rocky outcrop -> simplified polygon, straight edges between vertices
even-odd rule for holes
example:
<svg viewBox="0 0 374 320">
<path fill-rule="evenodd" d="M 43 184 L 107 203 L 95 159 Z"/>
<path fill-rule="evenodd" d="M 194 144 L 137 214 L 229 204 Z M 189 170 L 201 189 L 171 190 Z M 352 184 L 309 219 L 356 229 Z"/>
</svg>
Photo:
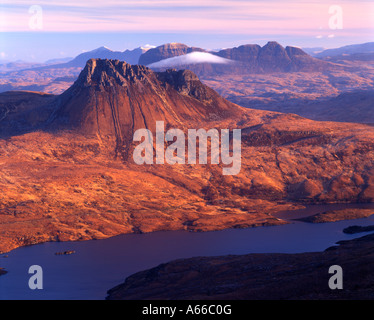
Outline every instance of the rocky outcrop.
<svg viewBox="0 0 374 320">
<path fill-rule="evenodd" d="M 200 77 L 204 77 L 230 74 L 234 75 L 259 74 L 267 74 L 291 72 L 317 72 L 340 68 L 340 66 L 324 61 L 312 57 L 299 48 L 289 46 L 285 48 L 275 41 L 270 41 L 264 46 L 248 44 L 233 48 L 225 49 L 215 52 L 210 53 L 226 59 L 232 63 L 221 64 L 217 63 L 195 63 L 178 66 L 178 69 L 187 69 L 192 71 Z M 139 64 L 151 63 L 143 58 L 153 54 L 153 50 L 159 54 L 152 60 L 159 61 L 167 58 L 186 54 L 193 51 L 199 51 L 200 49 L 192 48 L 178 44 L 175 50 L 167 50 L 162 46 L 158 49 L 151 49 L 140 57 Z M 155 71 L 164 71 L 168 67 L 154 67 L 150 65 Z M 167 51 L 163 55 L 160 52 Z"/>
<path fill-rule="evenodd" d="M 73 250 L 66 250 L 68 251 L 56 252 L 55 255 L 69 255 L 77 253 Z"/>
<path fill-rule="evenodd" d="M 82 134 L 114 139 L 116 154 L 123 159 L 127 159 L 134 132 L 138 129 L 145 128 L 155 132 L 156 121 L 164 121 L 166 127 L 196 127 L 198 123 L 212 120 L 222 120 L 232 117 L 237 117 L 242 112 L 241 108 L 224 100 L 211 89 L 200 82 L 196 75 L 189 71 L 177 71 L 169 70 L 163 73 L 156 73 L 144 66 L 138 65 L 132 66 L 124 62 L 116 60 L 109 60 L 91 59 L 88 63 L 72 87 L 58 97 L 53 103 L 57 106 L 50 118 L 46 127 L 47 130 L 73 130 Z"/>
<path fill-rule="evenodd" d="M 223 119 L 240 113 L 241 109 L 223 99 L 211 89 L 200 82 L 196 75 L 189 71 L 183 71 L 169 70 L 163 73 L 156 73 L 146 67 L 139 65 L 132 66 L 124 62 L 116 60 L 109 60 L 91 59 L 88 63 L 73 86 L 58 98 L 59 106 L 54 115 L 52 127 L 59 123 L 66 127 L 78 127 L 87 134 L 98 133 L 102 135 L 113 134 L 115 125 L 130 138 L 135 130 L 141 128 L 153 128 L 156 120 L 164 120 L 168 125 L 186 124 L 192 120 L 198 122 L 208 120 L 212 112 Z"/>
<path fill-rule="evenodd" d="M 294 254 L 252 254 L 235 256 L 207 257 L 200 257 L 177 260 L 160 265 L 154 268 L 137 273 L 127 278 L 124 283 L 113 288 L 108 291 L 107 300 L 255 300 L 359 300 L 374 300 L 372 271 L 374 267 L 374 233 L 358 239 L 338 242 L 340 245 L 329 248 L 322 252 Z M 332 265 L 340 265 L 343 270 L 343 290 L 331 290 L 328 285 L 330 276 L 329 269 Z"/>
</svg>

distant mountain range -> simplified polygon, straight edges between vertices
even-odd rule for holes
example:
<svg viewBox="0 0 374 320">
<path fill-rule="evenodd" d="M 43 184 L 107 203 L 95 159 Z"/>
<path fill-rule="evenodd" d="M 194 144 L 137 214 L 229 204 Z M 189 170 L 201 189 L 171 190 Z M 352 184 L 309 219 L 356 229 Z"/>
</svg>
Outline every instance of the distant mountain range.
<svg viewBox="0 0 374 320">
<path fill-rule="evenodd" d="M 340 68 L 328 61 L 323 61 L 312 57 L 299 48 L 289 46 L 285 48 L 276 42 L 270 42 L 262 47 L 252 44 L 216 51 L 210 51 L 200 48 L 192 47 L 179 43 L 170 43 L 155 47 L 148 45 L 131 50 L 119 51 L 114 51 L 106 47 L 101 47 L 94 50 L 82 53 L 69 61 L 58 59 L 54 59 L 42 64 L 33 64 L 21 62 L 15 64 L 11 63 L 0 65 L 0 72 L 2 76 L 0 80 L 0 92 L 12 90 L 24 90 L 41 91 L 51 93 L 60 93 L 71 85 L 89 59 L 110 59 L 124 61 L 133 65 L 138 64 L 149 66 L 155 71 L 164 71 L 169 68 L 188 69 L 197 74 L 200 78 L 225 74 L 244 74 L 284 72 L 317 72 Z"/>
<path fill-rule="evenodd" d="M 42 64 L 23 62 L 25 61 L 9 62 L 0 64 L 0 72 L 7 72 L 42 68 L 42 70 L 68 68 L 83 68 L 88 59 L 112 59 L 124 61 L 131 64 L 139 64 L 149 66 L 157 70 L 170 67 L 185 68 L 190 69 L 198 74 L 217 72 L 217 73 L 230 72 L 271 73 L 275 72 L 320 71 L 332 66 L 321 59 L 331 57 L 345 55 L 363 54 L 374 53 L 374 42 L 345 46 L 340 48 L 323 50 L 319 47 L 302 49 L 290 46 L 284 47 L 275 41 L 271 41 L 262 47 L 256 44 L 248 44 L 237 47 L 211 51 L 201 48 L 188 46 L 181 43 L 168 43 L 156 47 L 148 45 L 130 50 L 120 51 L 114 51 L 104 46 L 78 55 L 74 58 L 62 58 L 49 60 Z M 216 56 L 237 62 L 228 68 L 227 63 L 223 63 L 224 60 L 215 59 L 211 56 Z M 186 59 L 163 60 L 187 55 Z M 369 59 L 373 57 L 367 55 L 363 57 L 357 59 Z M 202 55 L 190 55 L 195 52 L 206 53 Z M 162 60 L 164 63 L 154 64 Z M 335 62 L 332 58 L 329 62 Z"/>
<path fill-rule="evenodd" d="M 40 67 L 45 68 L 67 68 L 76 67 L 83 68 L 88 60 L 93 59 L 111 59 L 116 60 L 125 61 L 130 64 L 138 64 L 140 56 L 147 52 L 151 47 L 142 47 L 136 48 L 132 50 L 118 51 L 114 51 L 104 46 L 94 49 L 94 50 L 82 53 L 77 56 L 69 61 L 61 63 L 50 65 Z"/>
<path fill-rule="evenodd" d="M 265 45 L 249 44 L 213 51 L 178 43 L 168 43 L 156 47 L 148 45 L 131 50 L 115 51 L 105 47 L 82 53 L 69 61 L 58 59 L 37 65 L 21 61 L 0 65 L 0 92 L 15 90 L 41 91 L 47 93 L 60 94 L 72 85 L 89 59 L 110 59 L 128 62 L 133 65 L 144 64 L 153 70 L 161 72 L 171 68 L 179 70 L 187 69 L 193 71 L 200 79 L 230 101 L 246 107 L 284 112 L 290 112 L 313 119 L 324 120 L 365 122 L 373 123 L 370 100 L 365 100 L 365 106 L 353 117 L 347 115 L 355 114 L 355 98 L 360 100 L 356 102 L 361 105 L 361 96 L 357 94 L 350 96 L 349 100 L 353 104 L 346 104 L 335 98 L 341 93 L 367 90 L 370 97 L 374 86 L 374 53 L 369 52 L 373 43 L 348 46 L 336 49 L 322 50 L 320 54 L 335 53 L 339 55 L 320 58 L 313 57 L 302 49 L 291 46 L 284 47 L 277 42 L 271 41 Z M 310 48 L 306 51 L 317 53 L 322 48 Z M 317 104 L 322 101 L 326 108 L 318 107 Z M 324 103 L 331 98 L 331 103 Z M 353 53 L 360 50 L 364 53 Z"/>
<path fill-rule="evenodd" d="M 161 70 L 169 68 L 184 69 L 190 69 L 200 76 L 204 74 L 227 73 L 262 73 L 285 72 L 308 71 L 319 71 L 333 66 L 329 63 L 325 62 L 312 57 L 299 48 L 288 46 L 285 48 L 275 41 L 270 41 L 263 47 L 253 44 L 243 45 L 238 47 L 209 52 L 201 48 L 189 47 L 184 44 L 177 43 L 165 44 L 150 50 L 139 57 L 139 64 L 144 64 L 155 70 Z M 180 57 L 179 59 L 169 60 L 176 57 Z M 216 55 L 222 59 L 214 58 Z"/>
<path fill-rule="evenodd" d="M 180 43 L 170 43 L 157 46 L 148 45 L 129 50 L 121 51 L 114 51 L 104 46 L 80 54 L 73 58 L 63 58 L 51 59 L 43 63 L 34 63 L 22 61 L 3 61 L 0 65 L 0 72 L 6 72 L 25 69 L 31 69 L 39 67 L 52 67 L 56 68 L 69 67 L 78 67 L 83 68 L 89 59 L 117 59 L 132 64 L 139 64 L 147 66 L 156 62 L 170 58 L 189 54 L 193 52 L 202 52 L 228 59 L 252 65 L 252 70 L 263 71 L 292 71 L 314 67 L 320 68 L 321 64 L 317 60 L 311 59 L 312 57 L 321 59 L 335 56 L 374 53 L 374 42 L 370 42 L 362 44 L 349 45 L 333 49 L 324 49 L 323 47 L 303 48 L 288 46 L 284 48 L 275 41 L 271 41 L 262 47 L 256 44 L 247 44 L 236 47 L 223 49 L 212 51 L 197 47 L 193 47 Z M 207 63 L 205 60 L 200 63 Z M 195 64 L 200 62 L 196 60 Z"/>
<path fill-rule="evenodd" d="M 327 49 L 315 54 L 314 56 L 318 58 L 322 58 L 343 55 L 348 55 L 360 53 L 374 53 L 374 42 L 367 42 L 369 43 L 359 44 L 349 45 L 338 48 L 332 49 Z"/>
<path fill-rule="evenodd" d="M 61 58 L 51 59 L 43 63 L 33 63 L 22 61 L 8 62 L 0 63 L 0 72 L 19 71 L 19 70 L 43 68 L 43 70 L 48 69 L 56 69 L 76 67 L 84 69 L 83 68 L 89 59 L 112 59 L 124 61 L 131 64 L 138 64 L 139 59 L 141 55 L 145 53 L 155 46 L 145 45 L 147 46 L 135 48 L 131 50 L 119 51 L 114 51 L 104 46 L 98 48 L 93 50 L 82 53 L 77 56 L 73 58 L 65 57 L 67 58 Z"/>
<path fill-rule="evenodd" d="M 126 50 L 122 52 L 118 51 L 114 51 L 104 46 L 97 49 L 87 52 L 81 54 L 76 57 L 72 60 L 66 63 L 70 66 L 79 67 L 84 67 L 86 63 L 90 59 L 109 59 L 125 61 L 130 64 L 138 64 L 139 59 L 141 55 L 147 52 L 150 48 L 139 47 L 132 50 Z"/>
</svg>

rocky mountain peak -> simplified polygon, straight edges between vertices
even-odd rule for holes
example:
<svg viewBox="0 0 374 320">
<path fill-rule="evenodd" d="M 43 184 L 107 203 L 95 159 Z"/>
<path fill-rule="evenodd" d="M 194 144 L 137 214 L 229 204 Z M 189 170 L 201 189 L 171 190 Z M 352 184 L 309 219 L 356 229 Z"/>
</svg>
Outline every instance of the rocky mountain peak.
<svg viewBox="0 0 374 320">
<path fill-rule="evenodd" d="M 54 130 L 76 130 L 87 135 L 98 135 L 102 137 L 115 137 L 116 143 L 116 152 L 125 158 L 128 150 L 128 143 L 132 138 L 133 133 L 140 128 L 147 128 L 154 132 L 156 121 L 162 121 L 171 126 L 183 126 L 188 124 L 227 118 L 231 116 L 237 116 L 243 111 L 237 106 L 233 105 L 219 96 L 216 92 L 201 83 L 199 79 L 191 70 L 168 70 L 164 72 L 155 72 L 143 65 L 131 65 L 125 62 L 116 60 L 90 59 L 72 87 L 56 98 L 55 104 L 58 106 L 48 127 Z"/>
<path fill-rule="evenodd" d="M 291 60 L 287 54 L 286 49 L 278 43 L 274 41 L 270 41 L 264 46 L 260 49 L 258 57 L 258 62 L 264 71 L 279 71 L 287 69 L 291 62 Z"/>
<path fill-rule="evenodd" d="M 125 86 L 127 82 L 134 82 L 138 80 L 143 80 L 147 75 L 151 73 L 151 70 L 144 66 L 136 65 L 130 65 L 124 61 L 103 59 L 89 59 L 87 62 L 85 67 L 79 76 L 76 83 L 85 86 L 94 86 L 98 87 L 118 85 Z"/>
</svg>

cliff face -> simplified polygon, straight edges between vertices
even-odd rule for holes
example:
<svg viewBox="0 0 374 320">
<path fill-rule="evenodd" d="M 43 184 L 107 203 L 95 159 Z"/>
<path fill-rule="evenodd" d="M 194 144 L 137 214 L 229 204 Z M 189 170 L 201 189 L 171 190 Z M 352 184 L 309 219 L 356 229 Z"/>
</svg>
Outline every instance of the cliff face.
<svg viewBox="0 0 374 320">
<path fill-rule="evenodd" d="M 55 130 L 73 130 L 85 135 L 96 135 L 100 137 L 113 137 L 116 141 L 116 150 L 120 150 L 121 156 L 126 157 L 129 147 L 132 142 L 133 135 L 136 130 L 145 128 L 155 132 L 156 121 L 164 121 L 166 127 L 193 128 L 199 128 L 200 123 L 221 120 L 237 116 L 242 112 L 241 108 L 223 99 L 211 89 L 201 83 L 195 74 L 190 71 L 181 71 L 169 70 L 165 72 L 155 73 L 146 67 L 139 65 L 132 66 L 124 62 L 116 60 L 100 60 L 90 59 L 86 66 L 72 87 L 56 99 L 55 104 L 58 106 L 52 116 L 48 128 Z"/>
<path fill-rule="evenodd" d="M 68 126 L 77 126 L 86 133 L 95 133 L 103 129 L 105 134 L 109 130 L 103 121 L 113 122 L 115 120 L 107 116 L 116 113 L 120 117 L 117 122 L 126 127 L 130 127 L 134 130 L 141 128 L 153 128 L 155 120 L 162 120 L 172 125 L 180 124 L 186 122 L 194 122 L 209 121 L 210 116 L 219 116 L 223 119 L 241 112 L 242 108 L 227 102 L 211 89 L 200 82 L 196 75 L 189 71 L 180 71 L 170 70 L 160 73 L 155 73 L 146 67 L 139 65 L 132 66 L 124 62 L 116 60 L 95 60 L 91 59 L 88 63 L 73 86 L 59 97 L 60 103 L 55 117 L 57 122 L 63 123 Z M 132 136 L 133 131 L 127 133 Z"/>
</svg>

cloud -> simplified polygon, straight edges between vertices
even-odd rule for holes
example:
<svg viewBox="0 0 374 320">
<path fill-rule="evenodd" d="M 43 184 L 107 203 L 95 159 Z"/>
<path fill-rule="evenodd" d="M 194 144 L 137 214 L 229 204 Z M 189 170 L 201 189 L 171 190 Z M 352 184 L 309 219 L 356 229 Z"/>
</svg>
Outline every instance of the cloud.
<svg viewBox="0 0 374 320">
<path fill-rule="evenodd" d="M 235 61 L 228 59 L 223 58 L 209 53 L 203 52 L 193 52 L 185 55 L 169 58 L 148 65 L 149 68 L 169 68 L 178 67 L 191 64 L 207 63 L 220 64 L 230 64 L 235 63 Z"/>
</svg>

